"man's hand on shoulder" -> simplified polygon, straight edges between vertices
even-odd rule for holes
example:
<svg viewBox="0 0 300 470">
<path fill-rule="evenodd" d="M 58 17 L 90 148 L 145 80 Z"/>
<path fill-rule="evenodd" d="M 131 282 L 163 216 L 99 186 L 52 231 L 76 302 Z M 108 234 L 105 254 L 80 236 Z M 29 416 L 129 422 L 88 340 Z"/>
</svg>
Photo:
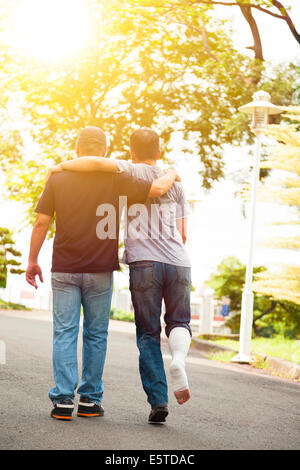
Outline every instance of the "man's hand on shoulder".
<svg viewBox="0 0 300 470">
<path fill-rule="evenodd" d="M 46 179 L 46 185 L 53 173 L 55 173 L 63 171 L 63 169 L 62 164 L 59 164 L 55 166 L 50 168 L 48 171 Z"/>
<path fill-rule="evenodd" d="M 176 170 L 172 168 L 167 168 L 169 169 L 164 169 L 164 173 L 167 174 L 169 173 L 172 174 L 174 173 L 176 175 L 175 180 L 177 182 L 182 182 L 182 180 L 180 176 L 178 175 L 177 170 Z"/>
<path fill-rule="evenodd" d="M 161 177 L 154 180 L 151 187 L 148 197 L 153 198 L 160 197 L 166 193 L 172 186 L 175 181 L 181 181 L 175 169 L 169 169 L 165 171 L 165 175 Z"/>
</svg>

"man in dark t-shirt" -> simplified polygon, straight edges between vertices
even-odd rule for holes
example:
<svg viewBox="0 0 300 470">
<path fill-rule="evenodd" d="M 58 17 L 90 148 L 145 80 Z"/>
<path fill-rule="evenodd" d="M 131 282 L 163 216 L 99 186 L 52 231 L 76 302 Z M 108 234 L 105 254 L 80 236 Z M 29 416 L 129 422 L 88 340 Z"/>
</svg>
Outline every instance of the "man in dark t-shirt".
<svg viewBox="0 0 300 470">
<path fill-rule="evenodd" d="M 37 289 L 36 276 L 43 282 L 42 272 L 38 262 L 38 255 L 46 236 L 52 217 L 56 212 L 56 231 L 53 248 L 52 269 L 53 313 L 53 367 L 56 386 L 50 389 L 49 396 L 54 405 L 51 415 L 54 419 L 72 420 L 74 392 L 78 384 L 77 345 L 81 307 L 83 308 L 83 350 L 81 383 L 77 391 L 80 396 L 77 415 L 90 417 L 103 415 L 104 411 L 101 405 L 103 394 L 102 376 L 106 354 L 108 326 L 113 286 L 113 271 L 119 269 L 118 256 L 118 239 L 119 235 L 120 205 L 138 203 L 144 203 L 148 197 L 159 197 L 171 187 L 177 176 L 175 171 L 170 170 L 167 174 L 151 183 L 121 174 L 101 173 L 81 173 L 65 172 L 53 174 L 48 180 L 36 209 L 37 219 L 32 233 L 28 267 L 26 273 L 26 280 Z M 98 127 L 89 127 L 82 130 L 77 141 L 77 157 L 88 155 L 105 156 L 107 146 L 105 134 Z"/>
</svg>

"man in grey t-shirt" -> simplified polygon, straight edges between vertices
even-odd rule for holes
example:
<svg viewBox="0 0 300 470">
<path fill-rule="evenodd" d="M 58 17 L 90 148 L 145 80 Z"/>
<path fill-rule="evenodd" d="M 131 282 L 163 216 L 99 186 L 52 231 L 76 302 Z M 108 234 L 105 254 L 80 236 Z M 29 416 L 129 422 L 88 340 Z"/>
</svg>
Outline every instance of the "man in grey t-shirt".
<svg viewBox="0 0 300 470">
<path fill-rule="evenodd" d="M 151 408 L 149 423 L 164 422 L 168 412 L 168 390 L 160 344 L 161 324 L 160 320 L 163 300 L 165 304 L 164 320 L 172 358 L 170 370 L 174 393 L 178 403 L 182 404 L 189 400 L 190 392 L 185 369 L 185 360 L 191 342 L 190 311 L 191 265 L 185 248 L 187 204 L 181 183 L 175 183 L 166 194 L 152 200 L 148 199 L 145 204 L 135 204 L 129 207 L 126 215 L 125 234 L 125 249 L 123 261 L 129 264 L 130 272 L 130 289 L 134 308 L 138 347 L 140 352 L 139 361 L 141 380 Z M 155 165 L 160 156 L 159 135 L 149 128 L 142 128 L 135 131 L 130 138 L 130 145 L 132 161 L 102 159 L 91 157 L 85 157 L 74 163 L 70 161 L 60 164 L 60 168 L 76 171 L 105 171 L 120 172 L 145 180 L 152 181 L 163 174 L 162 170 Z"/>
<path fill-rule="evenodd" d="M 148 199 L 144 205 L 138 204 L 132 205 L 129 209 L 127 215 L 127 222 L 125 232 L 125 250 L 123 258 L 124 263 L 130 264 L 137 261 L 146 260 L 161 262 L 184 267 L 191 267 L 190 261 L 183 242 L 180 225 L 188 213 L 187 204 L 183 188 L 181 183 L 175 182 L 169 191 L 164 195 L 158 198 L 152 199 Z M 151 182 L 164 174 L 163 170 L 156 166 L 142 163 L 136 164 L 123 160 L 116 160 L 116 164 L 122 174 Z"/>
<path fill-rule="evenodd" d="M 130 289 L 134 308 L 137 333 L 137 343 L 140 353 L 139 361 L 142 383 L 152 409 L 149 419 L 150 422 L 163 422 L 168 413 L 167 384 L 161 352 L 160 343 L 161 324 L 160 320 L 162 303 L 164 299 L 166 310 L 164 318 L 172 357 L 170 371 L 175 396 L 179 404 L 186 402 L 191 397 L 185 369 L 185 359 L 190 345 L 191 331 L 189 324 L 190 316 L 191 264 L 185 248 L 185 219 L 187 215 L 187 204 L 182 184 L 176 182 L 166 194 L 154 200 L 148 200 L 144 205 L 136 204 L 130 207 L 128 211 L 125 235 L 125 249 L 123 261 L 130 265 Z M 135 131 L 131 136 L 130 145 L 133 163 L 125 161 L 116 161 L 119 170 L 127 175 L 150 181 L 162 175 L 163 171 L 155 165 L 160 155 L 159 137 L 152 129 L 143 128 Z"/>
</svg>

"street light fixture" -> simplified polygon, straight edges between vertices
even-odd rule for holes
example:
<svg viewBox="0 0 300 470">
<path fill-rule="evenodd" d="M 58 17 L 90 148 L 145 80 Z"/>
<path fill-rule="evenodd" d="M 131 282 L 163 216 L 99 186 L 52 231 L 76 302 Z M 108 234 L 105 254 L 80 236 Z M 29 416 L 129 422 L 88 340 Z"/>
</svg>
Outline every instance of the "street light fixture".
<svg viewBox="0 0 300 470">
<path fill-rule="evenodd" d="M 269 93 L 262 91 L 257 91 L 253 96 L 253 101 L 239 108 L 240 111 L 252 115 L 252 121 L 251 126 L 256 136 L 256 147 L 255 158 L 252 177 L 251 194 L 250 224 L 249 237 L 248 259 L 246 269 L 246 273 L 244 290 L 242 296 L 241 319 L 240 331 L 239 352 L 232 360 L 233 362 L 248 363 L 252 362 L 251 355 L 251 340 L 253 317 L 253 301 L 254 297 L 252 289 L 253 267 L 254 231 L 257 194 L 259 179 L 260 162 L 261 152 L 261 137 L 268 124 L 269 115 L 274 114 L 279 114 L 283 112 L 282 108 L 276 106 L 271 103 Z"/>
</svg>

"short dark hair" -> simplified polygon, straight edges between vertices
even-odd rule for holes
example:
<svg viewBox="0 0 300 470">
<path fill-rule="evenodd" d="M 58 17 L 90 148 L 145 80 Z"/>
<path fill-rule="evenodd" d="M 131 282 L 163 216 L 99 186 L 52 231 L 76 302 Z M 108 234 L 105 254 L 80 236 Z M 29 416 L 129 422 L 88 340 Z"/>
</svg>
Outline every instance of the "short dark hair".
<svg viewBox="0 0 300 470">
<path fill-rule="evenodd" d="M 91 155 L 100 156 L 104 154 L 107 147 L 106 137 L 103 131 L 99 128 L 95 126 L 90 126 L 81 130 L 77 142 L 77 147 L 78 155 L 82 156 L 87 155 Z"/>
<path fill-rule="evenodd" d="M 132 151 L 139 161 L 151 160 L 155 160 L 160 151 L 159 140 L 159 135 L 153 130 L 147 127 L 143 127 L 134 131 L 130 138 L 130 147 Z"/>
</svg>

